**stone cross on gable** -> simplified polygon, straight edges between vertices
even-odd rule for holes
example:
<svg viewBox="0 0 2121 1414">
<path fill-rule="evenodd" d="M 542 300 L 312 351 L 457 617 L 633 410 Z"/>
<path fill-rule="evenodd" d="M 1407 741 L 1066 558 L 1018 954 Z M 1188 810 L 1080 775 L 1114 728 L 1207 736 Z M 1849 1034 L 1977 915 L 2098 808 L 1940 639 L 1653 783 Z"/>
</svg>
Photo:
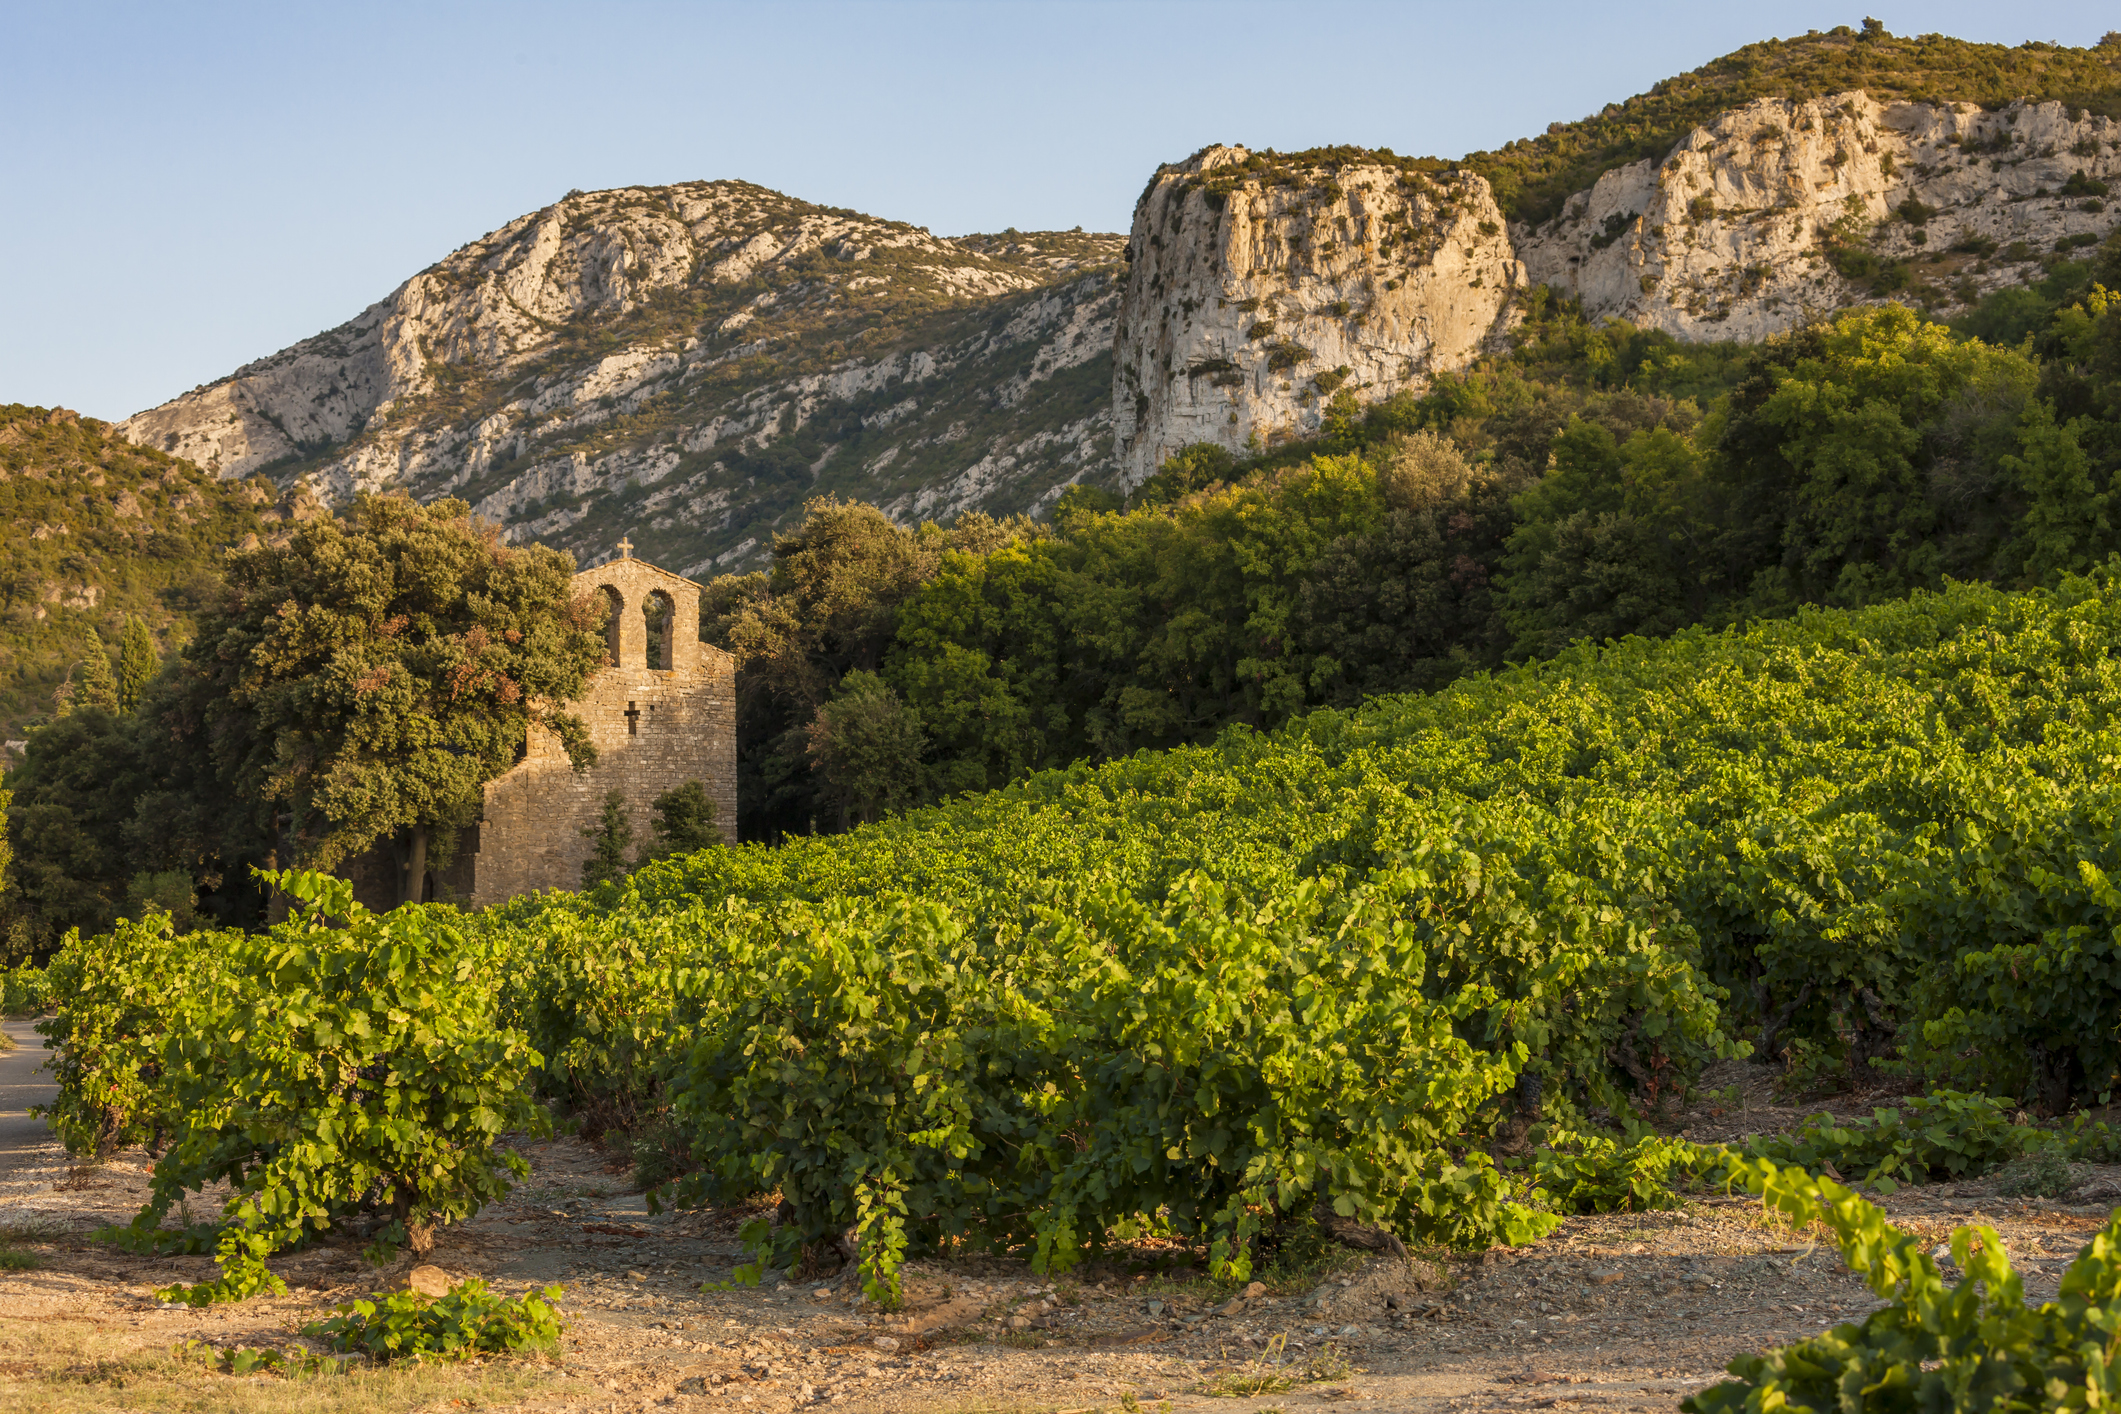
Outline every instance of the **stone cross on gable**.
<svg viewBox="0 0 2121 1414">
<path fill-rule="evenodd" d="M 630 559 L 632 550 L 634 547 L 630 539 L 622 537 L 616 546 L 622 559 Z"/>
</svg>

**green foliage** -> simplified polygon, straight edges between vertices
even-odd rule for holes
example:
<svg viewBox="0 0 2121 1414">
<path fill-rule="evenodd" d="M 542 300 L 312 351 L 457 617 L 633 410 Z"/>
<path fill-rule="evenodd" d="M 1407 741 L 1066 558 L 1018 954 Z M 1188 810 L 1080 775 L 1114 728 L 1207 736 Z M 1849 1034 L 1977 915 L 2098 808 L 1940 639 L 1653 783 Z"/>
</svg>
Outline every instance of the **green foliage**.
<svg viewBox="0 0 2121 1414">
<path fill-rule="evenodd" d="M 1206 488 L 1232 480 L 1238 460 L 1226 449 L 1213 443 L 1194 443 L 1186 446 L 1165 459 L 1159 470 L 1136 487 L 1129 497 L 1129 503 L 1136 506 L 1172 504 Z"/>
<path fill-rule="evenodd" d="M 196 899 L 192 877 L 186 870 L 140 871 L 127 884 L 127 917 L 146 918 L 152 910 L 167 916 L 176 932 L 188 931 L 196 923 Z"/>
<path fill-rule="evenodd" d="M 885 813 L 907 807 L 917 801 L 921 777 L 920 762 L 926 743 L 917 714 L 909 710 L 894 688 L 874 673 L 856 669 L 843 676 L 831 699 L 819 706 L 807 732 L 807 752 L 825 801 L 837 805 L 840 829 L 852 822 L 872 822 Z"/>
<path fill-rule="evenodd" d="M 711 582 L 702 597 L 703 636 L 727 648 L 738 660 L 739 802 L 750 818 L 741 822 L 745 836 L 807 830 L 822 812 L 828 824 L 837 817 L 845 795 L 829 796 L 812 768 L 811 729 L 842 678 L 852 671 L 877 671 L 892 640 L 899 610 L 957 554 L 985 554 L 1034 533 L 1028 522 L 1000 523 L 976 513 L 962 517 L 948 531 L 929 522 L 911 530 L 897 525 L 873 507 L 821 498 L 809 502 L 799 529 L 776 536 L 771 574 L 725 577 Z M 980 785 L 944 776 L 937 783 L 951 790 Z M 915 696 L 914 684 L 893 684 L 903 699 Z M 878 704 L 870 701 L 854 714 L 869 717 Z M 991 722 L 987 732 L 1000 736 L 1007 725 Z M 938 675 L 954 680 L 953 663 Z"/>
<path fill-rule="evenodd" d="M 1934 990 L 1966 958 L 2037 926 L 2113 933 L 2113 903 L 2094 879 L 2052 901 L 2026 884 L 2038 859 L 2098 859 L 2121 700 L 2121 567 L 2024 594 L 1971 585 L 1870 607 L 1565 651 L 1551 661 L 1192 746 L 1057 771 L 836 836 L 671 856 L 589 895 L 540 894 L 472 919 L 417 908 L 324 929 L 332 902 L 256 941 L 125 923 L 109 941 L 69 945 L 52 965 L 64 1132 L 76 1146 L 168 1132 L 158 1202 L 224 1173 L 238 1190 L 218 1237 L 226 1295 L 263 1281 L 262 1253 L 351 1211 L 467 1212 L 504 1181 L 476 1108 L 520 1126 L 529 1084 L 597 1122 L 664 1127 L 682 1195 L 728 1205 L 777 1190 L 787 1220 L 748 1233 L 756 1263 L 791 1266 L 808 1246 L 850 1243 L 881 1301 L 905 1258 L 957 1241 L 1011 1247 L 1054 1270 L 1154 1222 L 1204 1246 L 1219 1274 L 1249 1271 L 1264 1223 L 1329 1210 L 1437 1244 L 1475 1246 L 1534 1237 L 1563 1208 L 1651 1205 L 1702 1164 L 1662 1141 L 1592 1135 L 1591 1116 L 1651 1116 L 1749 1029 L 1778 1060 L 1801 1040 L 1827 1075 L 1859 1066 L 1953 1015 Z M 2111 1152 L 2113 1134 L 2086 1125 L 2041 1142 L 1994 1100 L 1945 1095 L 1860 1124 L 1807 1126 L 1788 1155 L 1888 1177 L 1971 1170 L 2060 1143 L 2071 1158 Z M 2063 1012 L 2010 1002 L 2018 1040 L 1947 1058 L 1988 1094 L 2008 1094 L 2022 1056 L 2098 1045 Z M 1384 494 L 1409 498 L 1468 469 L 1442 439 L 1409 437 Z M 1525 1171 L 1495 1166 L 1490 1143 L 1535 1121 L 1572 1135 Z M 416 1163 L 387 1147 L 370 1111 L 444 1093 L 484 1098 L 421 1101 Z M 338 1012 L 358 990 L 372 1029 L 411 1028 L 356 1045 Z M 361 1077 L 383 1064 L 399 1087 L 322 1089 L 316 1074 Z M 387 1179 L 441 1162 L 446 1182 Z M 421 1028 L 452 1038 L 439 1058 L 420 1049 Z M 2058 1099 L 2092 1099 L 2090 1067 Z"/>
<path fill-rule="evenodd" d="M 134 711 L 117 713 L 117 686 L 100 649 L 88 653 L 74 709 L 30 736 L 22 765 L 11 773 L 10 827 L 22 851 L 13 882 L 16 908 L 33 952 L 48 952 L 69 927 L 97 932 L 129 906 L 128 888 L 138 874 L 186 873 L 205 910 L 225 925 L 257 925 L 263 905 L 248 871 L 272 859 L 334 865 L 386 838 L 407 844 L 412 886 L 424 881 L 430 843 L 438 863 L 482 803 L 482 784 L 512 767 L 530 725 L 554 729 L 580 764 L 591 754 L 579 722 L 554 706 L 574 697 L 605 651 L 593 604 L 573 600 L 568 560 L 551 550 L 505 548 L 452 501 L 425 507 L 385 497 L 360 504 L 349 521 L 304 519 L 283 544 L 261 544 L 225 556 L 229 584 L 203 596 L 199 636 L 141 688 Z"/>
<path fill-rule="evenodd" d="M 47 971 L 56 1015 L 40 1027 L 54 1048 L 60 1095 L 47 1116 L 73 1152 L 154 1138 L 166 1142 L 135 1232 L 148 1241 L 183 1195 L 224 1180 L 231 1188 L 216 1246 L 219 1279 L 164 1294 L 196 1304 L 283 1289 L 264 1258 L 350 1214 L 385 1215 L 385 1240 L 422 1246 L 433 1224 L 464 1219 L 527 1171 L 521 1156 L 494 1148 L 503 1129 L 541 1130 L 546 1119 L 524 1088 L 538 1057 L 495 1013 L 500 962 L 483 940 L 467 938 L 447 909 L 405 909 L 375 916 L 355 905 L 345 881 L 289 871 L 270 878 L 298 904 L 297 915 L 265 934 L 171 933 L 165 916 L 121 925 L 109 938 L 68 940 Z"/>
<path fill-rule="evenodd" d="M 1394 917 L 1420 876 L 1407 874 L 1339 897 L 1307 883 L 1264 909 L 1203 879 L 1178 880 L 1168 905 L 1150 908 L 1106 886 L 1037 908 L 1024 936 L 1000 951 L 939 905 L 887 899 L 726 912 L 686 970 L 699 1037 L 672 1081 L 675 1113 L 702 1168 L 679 1191 L 723 1204 L 775 1189 L 794 1210 L 786 1224 L 746 1234 L 765 1265 L 791 1265 L 803 1245 L 857 1230 L 866 1279 L 887 1298 L 906 1250 L 930 1251 L 946 1236 L 1025 1245 L 1043 1270 L 1069 1267 L 1081 1249 L 1157 1216 L 1209 1243 L 1217 1272 L 1243 1279 L 1262 1204 L 1285 1210 L 1317 1200 L 1426 1241 L 1476 1245 L 1535 1236 L 1550 1221 L 1519 1206 L 1485 1155 L 1463 1152 L 1455 1137 L 1512 1080 L 1521 1047 L 1485 1055 L 1455 1033 L 1500 1005 L 1492 990 L 1476 984 L 1425 991 L 1425 934 Z"/>
<path fill-rule="evenodd" d="M 1851 1179 L 1890 1190 L 1898 1183 L 1944 1180 L 1981 1175 L 2050 1142 L 2045 1130 L 2012 1122 L 2009 1104 L 1987 1096 L 1945 1090 L 1909 1099 L 1897 1107 L 1876 1109 L 1871 1117 L 1838 1122 L 1828 1115 L 1814 1115 L 1793 1131 L 1755 1139 L 1748 1150 L 1753 1156 L 1814 1171 L 1827 1164 Z"/>
<path fill-rule="evenodd" d="M 121 647 L 117 683 L 118 710 L 130 713 L 138 708 L 148 683 L 154 675 L 159 664 L 159 656 L 151 633 L 145 621 L 135 615 L 127 619 Z"/>
<path fill-rule="evenodd" d="M 46 953 L 69 927 L 96 931 L 108 927 L 123 909 L 125 880 L 138 869 L 129 829 L 146 786 L 135 734 L 126 721 L 99 707 L 82 706 L 30 735 L 23 761 L 9 773 L 8 836 L 17 853 L 7 881 L 13 910 L 22 921 L 30 950 Z"/>
<path fill-rule="evenodd" d="M 1435 381 L 1427 394 L 1327 409 L 1328 441 L 1239 461 L 1211 445 L 1185 447 L 1137 490 L 1126 512 L 1073 507 L 1050 534 L 989 524 L 959 528 L 953 548 L 924 559 L 922 538 L 826 503 L 786 547 L 784 589 L 718 580 L 735 609 L 709 632 L 737 653 L 744 682 L 745 835 L 766 838 L 868 817 L 823 780 L 808 744 L 820 710 L 849 671 L 876 672 L 908 716 L 858 678 L 905 743 L 925 743 L 887 798 L 934 800 L 1068 763 L 1210 739 L 1232 725 L 1272 727 L 1316 706 L 1350 706 L 1374 692 L 1433 690 L 1464 674 L 1594 641 L 1791 613 L 1802 603 L 1864 604 L 1963 578 L 2026 586 L 2084 571 L 2121 547 L 2111 496 L 2121 454 L 2121 319 L 2099 287 L 2058 268 L 2040 289 L 2042 335 L 2027 348 L 1965 340 L 1896 306 L 1862 310 L 1760 347 L 1690 346 L 1615 322 L 1594 326 L 1550 293 L 1531 297 L 1517 353 Z"/>
<path fill-rule="evenodd" d="M 10 928 L 20 934 L 16 947 L 47 955 L 71 927 L 95 933 L 138 905 L 131 886 L 140 875 L 182 874 L 202 910 L 224 925 L 254 923 L 262 900 L 246 883 L 249 865 L 264 862 L 274 843 L 270 805 L 232 791 L 222 777 L 220 752 L 241 743 L 241 736 L 210 730 L 201 693 L 169 668 L 150 680 L 135 711 L 124 715 L 84 706 L 31 733 L 22 762 L 9 772 L 8 829 L 20 848 L 9 878 Z"/>
<path fill-rule="evenodd" d="M 417 853 L 430 832 L 451 832 L 474 817 L 483 784 L 513 766 L 527 727 L 541 724 L 557 734 L 579 770 L 595 759 L 580 721 L 554 705 L 572 701 L 605 654 L 595 605 L 573 597 L 570 561 L 550 549 L 505 547 L 455 500 L 420 506 L 405 498 L 375 497 L 358 502 L 346 523 L 324 517 L 301 522 L 285 547 L 265 546 L 228 558 L 228 596 L 201 622 L 199 639 L 185 652 L 186 669 L 219 691 L 208 716 L 251 745 L 228 784 L 251 798 L 280 802 L 294 815 L 294 854 L 327 867 L 399 832 L 412 832 Z"/>
<path fill-rule="evenodd" d="M 268 1373 L 294 1378 L 327 1377 L 344 1374 L 348 1362 L 328 1356 L 319 1356 L 299 1348 L 283 1351 L 270 1347 L 236 1346 L 217 1348 L 206 1342 L 188 1339 L 172 1348 L 180 1357 L 204 1364 L 221 1373 L 237 1377 Z"/>
<path fill-rule="evenodd" d="M 598 884 L 623 878 L 628 871 L 628 851 L 632 845 L 633 831 L 624 791 L 614 790 L 605 795 L 595 822 L 581 828 L 581 835 L 590 842 L 591 850 L 582 867 L 582 887 L 587 890 Z"/>
<path fill-rule="evenodd" d="M 698 780 L 688 780 L 659 794 L 652 801 L 652 840 L 644 842 L 636 867 L 672 856 L 720 846 L 723 838 L 716 822 L 716 804 Z"/>
<path fill-rule="evenodd" d="M 1538 1188 L 1535 1196 L 1559 1212 L 1574 1214 L 1667 1209 L 1678 1206 L 1677 1181 L 1704 1171 L 1706 1166 L 1699 1146 L 1649 1133 L 1624 1141 L 1606 1135 L 1566 1133 L 1552 1136 L 1535 1154 L 1532 1167 Z"/>
<path fill-rule="evenodd" d="M 17 1017 L 38 1015 L 44 1008 L 48 994 L 46 974 L 42 968 L 25 962 L 10 966 L 0 966 L 0 1016 Z"/>
<path fill-rule="evenodd" d="M 303 1327 L 305 1338 L 328 1340 L 336 1351 L 361 1353 L 380 1361 L 403 1359 L 460 1359 L 483 1353 L 557 1352 L 563 1327 L 555 1306 L 563 1294 L 559 1285 L 505 1299 L 487 1290 L 483 1282 L 473 1279 L 455 1284 L 444 1297 L 432 1298 L 407 1290 L 341 1304 L 333 1316 Z"/>
<path fill-rule="evenodd" d="M 194 986 L 212 995 L 223 993 L 227 979 L 226 955 L 240 935 L 204 931 L 177 935 L 163 916 L 121 921 L 107 934 L 87 941 L 72 933 L 44 970 L 46 1000 L 54 1014 L 38 1026 L 52 1052 L 47 1063 L 56 1078 L 57 1096 L 41 1113 L 70 1153 L 97 1158 L 130 1145 L 162 1142 L 182 1119 L 164 1082 L 164 1047 L 171 1043 L 174 1011 Z M 171 978 L 185 978 L 183 995 L 171 986 Z"/>
<path fill-rule="evenodd" d="M 119 707 L 119 690 L 103 640 L 91 626 L 84 633 L 79 649 L 81 656 L 71 667 L 72 678 L 63 686 L 63 695 L 58 708 L 62 714 L 77 708 L 94 708 L 115 713 Z"/>
<path fill-rule="evenodd" d="M 2062 1276 L 2057 1299 L 2030 1308 L 1998 1234 L 1990 1226 L 1958 1227 L 1950 1239 L 1952 1259 L 1963 1275 L 1949 1284 L 1926 1249 L 1930 1240 L 1893 1228 L 1880 1210 L 1839 1185 L 1757 1159 L 1739 1164 L 1739 1174 L 1776 1211 L 1801 1226 L 1819 1222 L 1833 1233 L 1844 1259 L 1887 1304 L 1864 1319 L 1763 1354 L 1738 1356 L 1727 1368 L 1733 1378 L 1681 1402 L 1686 1414 L 1724 1414 L 1773 1409 L 2098 1409 L 2121 1397 L 2121 1377 L 2108 1356 L 2121 1339 L 2121 1213 L 2093 1236 Z"/>
</svg>

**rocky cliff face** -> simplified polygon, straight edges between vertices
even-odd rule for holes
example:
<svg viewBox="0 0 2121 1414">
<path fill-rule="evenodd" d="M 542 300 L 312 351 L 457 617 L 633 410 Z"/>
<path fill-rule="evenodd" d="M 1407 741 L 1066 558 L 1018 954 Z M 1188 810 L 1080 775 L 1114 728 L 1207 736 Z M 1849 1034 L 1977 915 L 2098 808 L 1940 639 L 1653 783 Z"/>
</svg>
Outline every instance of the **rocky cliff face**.
<svg viewBox="0 0 2121 1414">
<path fill-rule="evenodd" d="M 2047 102 L 1986 112 L 1973 105 L 1880 104 L 1853 92 L 1800 103 L 1766 100 L 1735 109 L 1686 136 L 1662 162 L 1641 162 L 1607 173 L 1548 224 L 1511 232 L 1532 279 L 1581 297 L 1587 315 L 1626 319 L 1689 339 L 1759 339 L 1816 315 L 1892 292 L 1946 312 L 2029 273 L 2026 262 L 2075 237 L 2100 237 L 2116 220 L 2096 186 L 2121 178 L 2121 124 Z"/>
<path fill-rule="evenodd" d="M 742 182 L 713 182 L 573 195 L 458 250 L 349 322 L 120 424 L 125 436 L 232 477 L 256 473 L 308 484 L 330 502 L 375 489 L 464 498 L 518 539 L 533 537 L 599 560 L 623 532 L 644 555 L 694 574 L 754 563 L 809 496 L 837 491 L 909 517 L 1036 510 L 1071 482 L 1110 476 L 1108 394 L 1119 237 L 1069 233 L 942 239 L 914 227 L 799 202 Z"/>
<path fill-rule="evenodd" d="M 1216 146 L 1158 171 L 1137 206 L 1129 250 L 1131 267 L 1114 349 L 1113 414 L 1122 475 L 1136 483 L 1178 447 L 1203 440 L 1234 448 L 1268 445 L 1317 430 L 1326 399 L 1344 387 L 1365 401 L 1439 370 L 1463 367 L 1508 327 L 1513 295 L 1526 279 L 1485 181 L 1472 173 L 1361 161 L 1328 169 L 1256 157 L 1242 148 Z"/>
<path fill-rule="evenodd" d="M 1664 158 L 1609 170 L 1544 225 L 1504 227 L 1484 179 L 1462 169 L 1339 148 L 1285 158 L 1218 146 L 1156 173 L 1136 210 L 1113 366 L 1113 423 L 1124 478 L 1136 483 L 1181 445 L 1209 441 L 1237 452 L 1316 430 L 1329 397 L 1344 388 L 1366 403 L 1464 365 L 1508 335 L 1520 292 L 1544 284 L 1581 299 L 1585 314 L 1659 328 L 1685 340 L 1758 340 L 1848 305 L 1892 296 L 1946 316 L 1997 287 L 2039 277 L 2037 257 L 2104 237 L 2121 213 L 2103 189 L 2121 178 L 2121 123 L 2054 103 L 2014 104 L 1991 113 L 1973 105 L 1883 104 L 1855 91 L 1807 101 L 1749 102 L 1686 134 Z"/>
</svg>

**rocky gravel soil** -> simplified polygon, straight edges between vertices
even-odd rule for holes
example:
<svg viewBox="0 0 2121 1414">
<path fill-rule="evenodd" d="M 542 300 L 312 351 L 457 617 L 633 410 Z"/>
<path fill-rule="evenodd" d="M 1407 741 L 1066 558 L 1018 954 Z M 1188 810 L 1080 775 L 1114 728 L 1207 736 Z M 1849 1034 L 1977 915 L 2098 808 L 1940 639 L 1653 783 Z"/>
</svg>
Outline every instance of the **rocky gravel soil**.
<svg viewBox="0 0 2121 1414">
<path fill-rule="evenodd" d="M 1379 1410 L 1669 1409 L 1738 1354 L 1801 1337 L 1876 1304 L 1832 1252 L 1764 1221 L 1755 1202 L 1710 1196 L 1671 1212 L 1578 1218 L 1532 1248 L 1412 1264 L 1348 1253 L 1240 1289 L 1208 1282 L 1180 1252 L 1136 1249 L 1054 1282 L 995 1258 L 912 1264 L 903 1310 L 876 1312 L 847 1273 L 719 1290 L 740 1258 L 733 1213 L 650 1213 L 623 1168 L 589 1145 L 562 1139 L 524 1145 L 534 1176 L 506 1202 L 442 1233 L 425 1262 L 512 1294 L 558 1282 L 568 1330 L 562 1357 L 459 1388 L 373 1384 L 357 1408 L 609 1410 L 1103 1411 L 1145 1408 L 1285 1411 L 1344 1404 Z M 0 1405 L 30 1409 L 343 1407 L 251 1398 L 278 1377 L 190 1373 L 181 1400 L 138 1378 L 138 1361 L 183 1345 L 294 1347 L 296 1329 L 352 1297 L 407 1284 L 413 1260 L 371 1268 L 354 1245 L 323 1245 L 275 1263 L 291 1294 L 202 1311 L 162 1304 L 153 1288 L 208 1275 L 207 1257 L 135 1257 L 86 1240 L 93 1227 L 128 1220 L 145 1198 L 148 1157 L 134 1151 L 83 1171 L 37 1128 L 10 1127 L 34 1047 L 0 1060 L 0 1230 L 39 1266 L 0 1272 Z M 1943 1237 L 1960 1222 L 1994 1223 L 2037 1300 L 2051 1295 L 2063 1265 L 2110 1211 L 2107 1203 L 2006 1200 L 1981 1182 L 1908 1189 L 1883 1200 L 1900 1225 Z M 1688 1115 L 1690 1133 L 1717 1138 L 1788 1124 L 1805 1111 L 1766 1104 L 1758 1072 L 1747 1104 Z M 97 1371 L 130 1369 L 133 1387 L 101 1388 Z"/>
</svg>

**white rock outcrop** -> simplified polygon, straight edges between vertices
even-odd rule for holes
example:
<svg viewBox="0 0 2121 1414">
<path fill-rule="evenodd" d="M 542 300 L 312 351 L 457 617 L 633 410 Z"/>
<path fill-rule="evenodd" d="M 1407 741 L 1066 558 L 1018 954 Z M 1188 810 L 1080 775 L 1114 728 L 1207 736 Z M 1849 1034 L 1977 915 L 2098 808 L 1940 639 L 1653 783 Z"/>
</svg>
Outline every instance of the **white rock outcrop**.
<svg viewBox="0 0 2121 1414">
<path fill-rule="evenodd" d="M 666 561 L 699 572 L 757 563 L 806 495 L 830 492 L 873 501 L 901 518 L 1040 509 L 1080 479 L 1138 482 L 1182 445 L 1208 441 L 1238 452 L 1315 432 L 1336 393 L 1369 403 L 1506 346 L 1532 288 L 1554 286 L 1596 319 L 1622 319 L 1688 340 L 1757 340 L 1847 305 L 1886 297 L 1904 265 L 1911 295 L 1941 314 L 2040 271 L 2032 257 L 2107 234 L 2121 212 L 2098 188 L 2121 181 L 2121 123 L 2048 102 L 1979 107 L 1881 102 L 1857 91 L 1804 101 L 1754 101 L 1686 134 L 1663 157 L 1610 170 L 1539 227 L 1506 224 L 1485 180 L 1468 168 L 1351 153 L 1281 157 L 1217 145 L 1155 173 L 1136 208 L 1123 284 L 1113 274 L 1118 238 L 1059 233 L 942 239 L 916 227 L 795 201 L 741 181 L 573 194 L 456 251 L 347 323 L 120 424 L 122 433 L 233 478 L 266 471 L 338 503 L 363 490 L 462 496 L 517 538 L 539 538 L 592 556 L 624 530 Z"/>
<path fill-rule="evenodd" d="M 1623 319 L 1686 339 L 1758 339 L 1872 296 L 1871 290 L 1842 276 L 1827 259 L 1826 238 L 1834 234 L 1888 262 L 1984 243 L 2004 250 L 2019 242 L 2031 254 L 2049 253 L 2062 238 L 2111 230 L 2117 215 L 2101 198 L 2064 194 L 2076 173 L 2091 181 L 2121 181 L 2121 124 L 2054 103 L 2016 104 L 1991 114 L 1973 105 L 1880 104 L 1859 90 L 1803 102 L 1764 100 L 1735 109 L 1685 136 L 1661 162 L 1642 161 L 1610 172 L 1570 200 L 1552 222 L 1511 232 L 1532 280 L 1580 297 L 1587 315 Z M 1967 249 L 1946 304 L 2025 278 L 2010 262 L 1979 262 Z"/>
<path fill-rule="evenodd" d="M 1513 298 L 1527 279 L 1485 179 L 1466 171 L 1423 174 L 1380 164 L 1303 174 L 1254 163 L 1244 148 L 1212 146 L 1183 163 L 1161 167 L 1137 205 L 1129 249 L 1132 262 L 1114 350 L 1113 416 L 1122 476 L 1136 483 L 1181 445 L 1206 441 L 1234 448 L 1267 445 L 1317 430 L 1329 394 L 1346 386 L 1364 401 L 1438 371 L 1465 366 L 1510 326 Z"/>
</svg>

